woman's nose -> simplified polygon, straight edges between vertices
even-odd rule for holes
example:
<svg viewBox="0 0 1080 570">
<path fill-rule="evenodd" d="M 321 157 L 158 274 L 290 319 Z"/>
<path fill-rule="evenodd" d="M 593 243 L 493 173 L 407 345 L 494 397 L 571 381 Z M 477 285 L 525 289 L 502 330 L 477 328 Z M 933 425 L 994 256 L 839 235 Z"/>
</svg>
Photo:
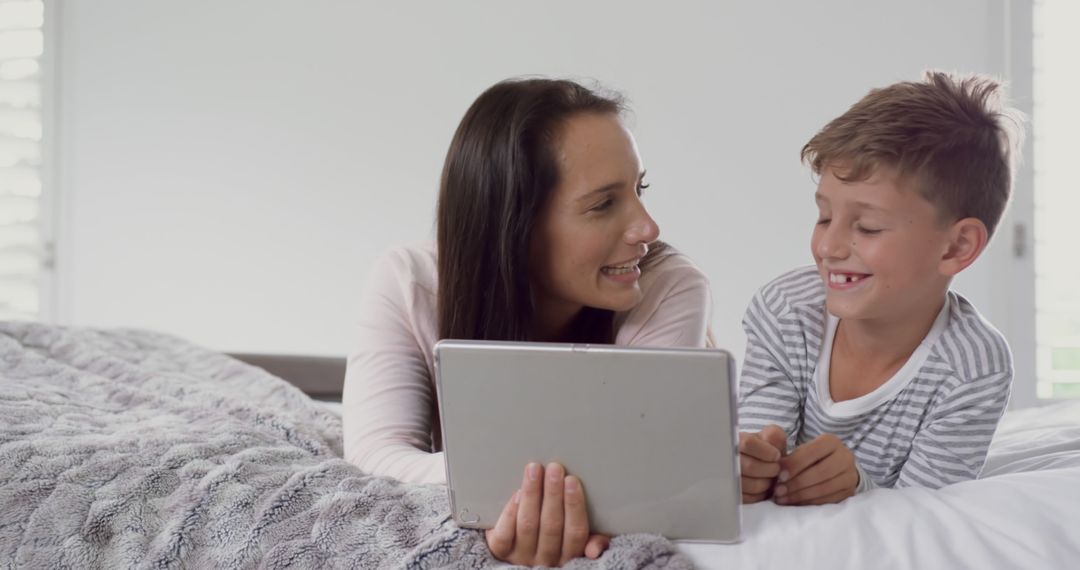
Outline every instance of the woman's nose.
<svg viewBox="0 0 1080 570">
<path fill-rule="evenodd" d="M 642 206 L 637 217 L 633 221 L 627 230 L 626 235 L 627 241 L 632 244 L 637 244 L 641 243 L 648 244 L 658 239 L 660 232 L 658 225 Z"/>
</svg>

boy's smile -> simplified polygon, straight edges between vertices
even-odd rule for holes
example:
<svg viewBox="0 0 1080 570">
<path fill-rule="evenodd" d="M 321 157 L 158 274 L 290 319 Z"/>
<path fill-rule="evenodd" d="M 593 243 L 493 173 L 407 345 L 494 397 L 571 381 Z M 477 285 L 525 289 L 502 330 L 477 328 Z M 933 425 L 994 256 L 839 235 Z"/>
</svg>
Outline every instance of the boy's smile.
<svg viewBox="0 0 1080 570">
<path fill-rule="evenodd" d="M 830 289 L 841 290 L 850 290 L 863 283 L 872 276 L 871 274 L 846 272 L 834 270 L 827 270 L 828 278 L 827 282 Z"/>
<path fill-rule="evenodd" d="M 815 196 L 820 213 L 811 240 L 812 253 L 827 291 L 826 300 L 829 312 L 841 318 L 887 320 L 908 318 L 938 309 L 950 278 L 939 270 L 940 261 L 949 251 L 949 224 L 943 223 L 937 207 L 898 179 L 892 169 L 881 167 L 865 181 L 846 182 L 838 178 L 834 168 L 825 168 Z"/>
</svg>

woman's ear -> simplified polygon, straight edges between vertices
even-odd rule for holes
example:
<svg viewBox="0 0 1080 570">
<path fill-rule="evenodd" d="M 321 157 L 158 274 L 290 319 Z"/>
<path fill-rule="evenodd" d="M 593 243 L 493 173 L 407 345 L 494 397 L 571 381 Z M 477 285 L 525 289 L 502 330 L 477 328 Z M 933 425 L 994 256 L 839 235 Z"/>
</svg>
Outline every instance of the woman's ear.
<svg viewBox="0 0 1080 570">
<path fill-rule="evenodd" d="M 939 264 L 939 269 L 942 274 L 950 277 L 954 276 L 972 264 L 988 245 L 989 234 L 985 225 L 982 221 L 976 218 L 964 218 L 952 224 L 948 231 L 949 240 L 946 251 Z"/>
</svg>

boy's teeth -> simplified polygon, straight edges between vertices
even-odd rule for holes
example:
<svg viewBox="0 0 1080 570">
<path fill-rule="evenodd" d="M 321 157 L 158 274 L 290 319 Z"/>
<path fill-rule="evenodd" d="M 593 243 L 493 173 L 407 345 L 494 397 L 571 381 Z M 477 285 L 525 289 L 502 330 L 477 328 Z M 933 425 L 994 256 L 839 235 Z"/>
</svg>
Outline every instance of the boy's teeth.
<svg viewBox="0 0 1080 570">
<path fill-rule="evenodd" d="M 831 283 L 841 284 L 857 282 L 865 277 L 861 275 L 840 274 L 833 273 L 829 273 L 829 279 Z"/>
</svg>

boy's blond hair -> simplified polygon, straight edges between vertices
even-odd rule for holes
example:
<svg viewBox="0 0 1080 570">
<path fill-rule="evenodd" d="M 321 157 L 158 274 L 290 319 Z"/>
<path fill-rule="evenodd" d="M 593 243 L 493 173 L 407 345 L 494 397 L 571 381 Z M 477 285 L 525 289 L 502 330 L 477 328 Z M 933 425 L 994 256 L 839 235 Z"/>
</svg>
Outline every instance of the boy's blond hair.
<svg viewBox="0 0 1080 570">
<path fill-rule="evenodd" d="M 922 82 L 902 82 L 871 91 L 842 115 L 831 121 L 802 148 L 801 157 L 819 175 L 829 167 L 839 179 L 849 182 L 867 180 L 880 165 L 894 168 L 901 180 L 913 182 L 918 192 L 936 206 L 948 222 L 969 217 L 979 218 L 992 235 L 1009 201 L 1014 157 L 1023 138 L 1022 113 L 1003 105 L 1001 83 L 989 77 L 978 75 L 957 76 L 939 71 L 927 71 Z"/>
</svg>

